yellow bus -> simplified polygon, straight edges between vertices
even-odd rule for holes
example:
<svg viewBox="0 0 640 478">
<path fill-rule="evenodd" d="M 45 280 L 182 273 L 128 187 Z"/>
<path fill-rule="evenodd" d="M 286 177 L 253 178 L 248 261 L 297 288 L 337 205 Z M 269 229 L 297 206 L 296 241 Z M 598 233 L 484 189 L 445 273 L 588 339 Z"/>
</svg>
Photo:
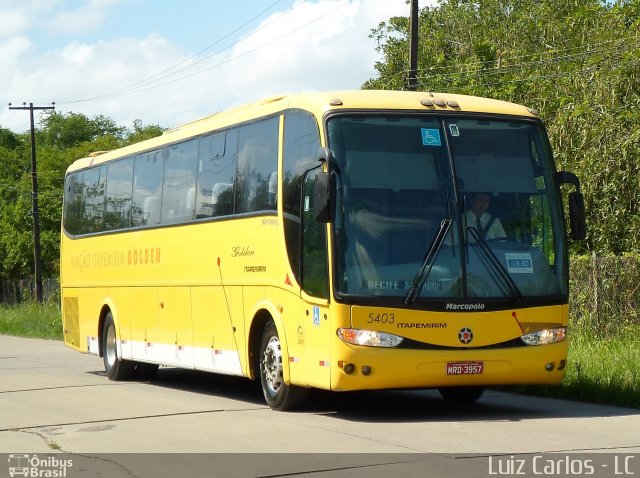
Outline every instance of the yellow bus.
<svg viewBox="0 0 640 478">
<path fill-rule="evenodd" d="M 561 183 L 573 183 L 568 199 L 573 238 L 584 237 L 584 207 L 576 175 L 556 171 L 544 126 L 534 110 L 506 102 L 459 95 L 385 91 L 340 91 L 269 98 L 166 131 L 161 137 L 75 161 L 66 172 L 61 242 L 61 290 L 65 343 L 79 351 L 103 356 L 106 375 L 113 380 L 152 377 L 160 364 L 259 379 L 268 406 L 282 411 L 302 404 L 310 388 L 340 391 L 399 388 L 438 388 L 445 400 L 470 402 L 479 398 L 485 386 L 504 384 L 557 384 L 562 380 L 567 358 L 568 298 L 568 260 Z"/>
</svg>

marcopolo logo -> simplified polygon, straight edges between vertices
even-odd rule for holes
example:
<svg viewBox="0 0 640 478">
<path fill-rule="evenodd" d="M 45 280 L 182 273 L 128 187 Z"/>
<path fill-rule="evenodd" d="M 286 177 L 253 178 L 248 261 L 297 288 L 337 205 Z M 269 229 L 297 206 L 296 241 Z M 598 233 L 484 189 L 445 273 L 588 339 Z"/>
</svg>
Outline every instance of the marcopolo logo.
<svg viewBox="0 0 640 478">
<path fill-rule="evenodd" d="M 33 478 L 63 478 L 67 477 L 67 469 L 73 466 L 73 460 L 69 459 L 63 459 L 54 455 L 43 457 L 38 457 L 38 455 L 20 454 L 10 454 L 8 458 L 9 474 L 11 478 L 19 476 Z"/>
<path fill-rule="evenodd" d="M 447 303 L 445 310 L 464 311 L 480 311 L 485 309 L 485 303 L 469 303 L 465 304 L 451 303 Z"/>
</svg>

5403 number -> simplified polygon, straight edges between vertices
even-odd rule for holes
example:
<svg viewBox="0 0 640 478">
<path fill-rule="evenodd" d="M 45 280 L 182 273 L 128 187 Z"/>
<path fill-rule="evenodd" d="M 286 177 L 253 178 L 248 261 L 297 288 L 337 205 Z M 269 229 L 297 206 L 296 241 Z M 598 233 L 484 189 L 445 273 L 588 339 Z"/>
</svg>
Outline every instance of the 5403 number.
<svg viewBox="0 0 640 478">
<path fill-rule="evenodd" d="M 368 316 L 367 323 L 372 323 L 393 324 L 395 321 L 395 313 L 380 313 L 376 314 L 371 312 Z"/>
</svg>

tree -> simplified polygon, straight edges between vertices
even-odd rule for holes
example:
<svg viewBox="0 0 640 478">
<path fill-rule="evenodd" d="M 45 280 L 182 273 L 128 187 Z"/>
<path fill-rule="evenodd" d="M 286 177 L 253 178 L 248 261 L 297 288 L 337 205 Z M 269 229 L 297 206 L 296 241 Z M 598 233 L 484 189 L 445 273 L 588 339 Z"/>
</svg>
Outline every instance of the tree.
<svg viewBox="0 0 640 478">
<path fill-rule="evenodd" d="M 51 113 L 41 118 L 36 134 L 37 148 L 40 223 L 41 231 L 41 251 L 44 277 L 55 277 L 58 273 L 61 211 L 65 171 L 72 162 L 93 152 L 114 149 L 162 134 L 160 126 L 147 126 L 137 121 L 131 129 L 118 125 L 112 120 L 101 115 L 91 118 L 75 113 Z M 16 279 L 30 276 L 33 268 L 33 245 L 31 207 L 30 144 L 29 133 L 19 134 L 0 128 L 0 278 Z"/>
<path fill-rule="evenodd" d="M 578 251 L 590 250 L 615 253 L 640 252 L 640 141 L 640 0 L 619 0 L 615 2 L 592 0 L 441 0 L 437 6 L 420 10 L 419 90 L 442 91 L 491 97 L 523 104 L 538 110 L 547 125 L 559 168 L 573 170 L 581 178 L 588 214 L 588 241 L 572 246 Z M 375 66 L 379 76 L 364 83 L 363 88 L 403 89 L 408 81 L 408 18 L 396 17 L 380 24 L 370 35 L 377 40 L 382 58 Z"/>
<path fill-rule="evenodd" d="M 125 145 L 132 144 L 148 139 L 161 135 L 163 132 L 165 130 L 158 125 L 143 125 L 141 120 L 134 120 L 132 129 L 128 130 L 128 134 L 127 138 L 124 142 Z"/>
<path fill-rule="evenodd" d="M 126 129 L 122 127 L 117 126 L 114 121 L 101 115 L 91 119 L 82 114 L 74 113 L 67 113 L 51 112 L 42 118 L 38 138 L 39 144 L 43 145 L 54 146 L 61 149 L 66 149 L 80 144 L 94 141 L 99 137 L 108 135 L 121 140 L 125 135 Z"/>
</svg>

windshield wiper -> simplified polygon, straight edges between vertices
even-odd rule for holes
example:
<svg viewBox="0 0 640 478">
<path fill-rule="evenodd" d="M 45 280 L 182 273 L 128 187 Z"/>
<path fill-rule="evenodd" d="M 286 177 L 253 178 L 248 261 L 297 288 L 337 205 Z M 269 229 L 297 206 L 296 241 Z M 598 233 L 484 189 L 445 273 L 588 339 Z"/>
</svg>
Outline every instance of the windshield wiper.
<svg viewBox="0 0 640 478">
<path fill-rule="evenodd" d="M 433 267 L 434 262 L 448 232 L 452 223 L 452 219 L 443 219 L 440 224 L 440 228 L 429 248 L 422 265 L 412 282 L 412 286 L 407 295 L 404 302 L 408 305 L 414 302 L 419 295 Z"/>
<path fill-rule="evenodd" d="M 474 238 L 479 249 L 485 256 L 498 274 L 503 280 L 507 287 L 510 291 L 512 296 L 517 300 L 517 304 L 520 305 L 523 303 L 523 296 L 517 285 L 501 263 L 495 254 L 487 244 L 485 240 L 474 227 L 467 227 L 467 234 L 471 234 Z"/>
</svg>

